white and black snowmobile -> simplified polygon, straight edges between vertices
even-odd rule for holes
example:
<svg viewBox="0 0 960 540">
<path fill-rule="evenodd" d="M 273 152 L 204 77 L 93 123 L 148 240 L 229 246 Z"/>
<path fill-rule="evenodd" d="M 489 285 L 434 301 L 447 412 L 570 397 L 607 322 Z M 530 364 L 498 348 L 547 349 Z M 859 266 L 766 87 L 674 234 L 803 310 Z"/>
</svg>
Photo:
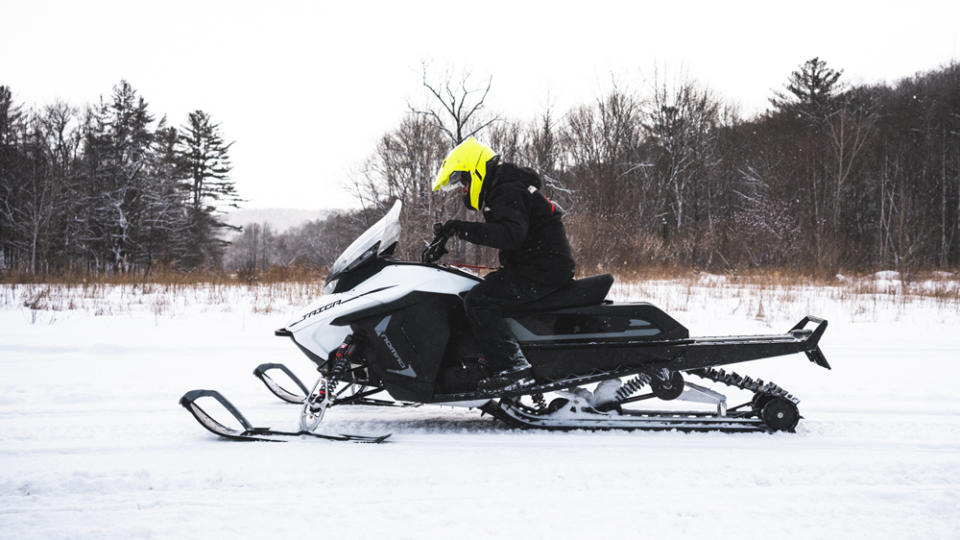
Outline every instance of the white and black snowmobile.
<svg viewBox="0 0 960 540">
<path fill-rule="evenodd" d="M 614 279 L 608 274 L 579 279 L 541 299 L 504 314 L 533 369 L 536 385 L 524 388 L 519 395 L 476 391 L 478 381 L 491 374 L 468 327 L 461 298 L 480 278 L 458 267 L 434 264 L 445 252 L 446 240 L 439 231 L 418 264 L 390 259 L 400 234 L 400 202 L 344 251 L 331 268 L 320 301 L 275 334 L 289 338 L 316 366 L 321 375 L 310 389 L 283 364 L 263 363 L 253 371 L 278 398 L 302 405 L 298 432 L 253 427 L 234 406 L 215 390 L 192 390 L 179 401 L 205 427 L 223 438 L 272 441 L 278 436 L 306 435 L 339 440 L 379 442 L 386 438 L 316 433 L 327 408 L 350 404 L 401 406 L 415 404 L 436 404 L 475 407 L 512 426 L 551 429 L 636 429 L 702 431 L 793 431 L 799 420 L 798 399 L 777 385 L 724 371 L 719 366 L 801 352 L 820 367 L 830 368 L 818 345 L 828 322 L 809 315 L 784 334 L 756 336 L 690 337 L 687 328 L 650 303 L 617 303 L 605 299 Z M 753 392 L 752 400 L 729 408 L 723 394 L 687 380 L 691 376 Z M 648 399 L 702 402 L 699 410 L 630 410 L 626 405 Z M 241 424 L 239 429 L 230 428 L 215 420 L 196 403 L 199 398 L 214 398 Z M 282 373 L 297 388 L 290 391 L 271 377 Z M 385 392 L 392 398 L 372 397 Z"/>
</svg>

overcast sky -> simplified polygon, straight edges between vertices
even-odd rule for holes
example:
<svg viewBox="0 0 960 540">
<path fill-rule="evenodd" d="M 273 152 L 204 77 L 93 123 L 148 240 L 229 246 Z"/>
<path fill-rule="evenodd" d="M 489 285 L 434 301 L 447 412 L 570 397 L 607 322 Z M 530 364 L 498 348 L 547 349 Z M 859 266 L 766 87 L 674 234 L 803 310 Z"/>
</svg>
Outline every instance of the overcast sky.
<svg viewBox="0 0 960 540">
<path fill-rule="evenodd" d="M 613 78 L 623 87 L 646 90 L 655 69 L 696 79 L 749 115 L 767 109 L 767 100 L 799 64 L 816 55 L 844 72 L 844 80 L 851 84 L 892 81 L 960 59 L 960 1 L 865 2 L 821 1 L 694 2 L 674 1 L 481 2 L 343 1 L 334 3 L 285 1 L 223 2 L 166 0 L 162 2 L 0 0 L 0 83 L 11 87 L 18 102 L 40 106 L 59 98 L 79 106 L 94 102 L 125 78 L 146 98 L 156 116 L 167 114 L 174 125 L 183 125 L 187 112 L 200 108 L 210 113 L 233 145 L 234 179 L 248 207 L 330 208 L 355 205 L 345 189 L 382 134 L 395 126 L 411 103 L 425 103 L 420 67 L 426 60 L 439 72 L 445 65 L 470 71 L 479 85 L 490 75 L 494 82 L 488 101 L 491 110 L 509 118 L 530 119 L 550 103 L 559 114 L 610 89 Z"/>
</svg>

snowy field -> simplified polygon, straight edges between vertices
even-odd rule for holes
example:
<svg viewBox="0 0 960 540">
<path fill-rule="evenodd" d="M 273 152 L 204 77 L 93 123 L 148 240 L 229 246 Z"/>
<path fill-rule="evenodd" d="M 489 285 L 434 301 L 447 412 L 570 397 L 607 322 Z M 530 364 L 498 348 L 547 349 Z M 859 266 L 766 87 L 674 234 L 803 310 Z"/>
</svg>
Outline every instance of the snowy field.
<svg viewBox="0 0 960 540">
<path fill-rule="evenodd" d="M 390 444 L 366 445 L 297 439 L 285 444 L 223 442 L 201 428 L 177 402 L 186 389 L 217 388 L 233 401 L 255 424 L 294 429 L 299 410 L 272 397 L 250 371 L 262 361 L 284 362 L 305 379 L 312 379 L 311 365 L 289 341 L 271 335 L 311 299 L 309 287 L 90 287 L 1 286 L 0 299 L 0 538 L 517 538 L 905 538 L 960 538 L 960 309 L 953 280 L 913 286 L 938 288 L 939 295 L 902 294 L 895 275 L 882 275 L 866 285 L 755 287 L 708 275 L 696 280 L 615 285 L 614 298 L 653 301 L 698 335 L 784 332 L 808 312 L 831 321 L 821 345 L 834 370 L 822 370 L 800 355 L 736 365 L 737 372 L 774 381 L 801 398 L 802 420 L 795 434 L 721 434 L 572 432 L 556 433 L 511 431 L 474 411 L 429 406 L 399 410 L 359 407 L 331 408 L 325 421 L 327 433 L 393 434 Z"/>
</svg>

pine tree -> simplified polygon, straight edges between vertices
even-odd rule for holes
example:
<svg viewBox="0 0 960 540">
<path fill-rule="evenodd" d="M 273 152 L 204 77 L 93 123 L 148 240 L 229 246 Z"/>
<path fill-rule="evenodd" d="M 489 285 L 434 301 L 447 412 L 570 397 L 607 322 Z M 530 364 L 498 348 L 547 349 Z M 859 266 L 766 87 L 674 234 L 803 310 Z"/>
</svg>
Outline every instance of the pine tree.
<svg viewBox="0 0 960 540">
<path fill-rule="evenodd" d="M 14 128 L 20 120 L 21 113 L 19 107 L 14 104 L 11 89 L 6 86 L 0 85 L 0 271 L 13 263 L 13 247 L 15 220 L 13 212 L 16 205 L 14 185 L 18 176 L 18 165 L 20 161 L 16 146 Z"/>
<path fill-rule="evenodd" d="M 808 119 L 821 121 L 828 116 L 832 106 L 832 100 L 841 88 L 838 82 L 843 70 L 837 71 L 827 66 L 826 62 L 815 57 L 805 62 L 798 70 L 792 72 L 786 85 L 786 92 L 776 92 L 775 97 L 770 99 L 771 104 L 779 110 L 793 112 Z"/>
<path fill-rule="evenodd" d="M 148 169 L 148 175 L 151 180 L 151 189 L 144 193 L 145 211 L 141 224 L 140 236 L 145 273 L 148 273 L 154 264 L 175 265 L 187 252 L 183 239 L 187 237 L 189 229 L 186 195 L 179 186 L 186 174 L 177 154 L 179 135 L 177 128 L 167 125 L 165 117 L 160 120 L 154 133 L 153 143 Z"/>
<path fill-rule="evenodd" d="M 128 82 L 122 80 L 114 89 L 110 103 L 103 101 L 89 112 L 84 152 L 86 182 L 85 199 L 81 201 L 78 211 L 82 212 L 86 239 L 96 257 L 96 267 L 102 269 L 109 267 L 116 271 L 126 271 L 131 263 L 143 260 L 139 226 L 145 211 L 144 195 L 153 188 L 148 170 L 154 136 L 149 126 L 153 121 L 145 101 Z"/>
<path fill-rule="evenodd" d="M 225 143 L 218 124 L 213 123 L 209 115 L 199 109 L 188 115 L 188 123 L 181 127 L 176 152 L 185 175 L 181 186 L 189 195 L 189 232 L 184 262 L 189 267 L 218 265 L 226 243 L 218 236 L 221 229 L 240 230 L 222 221 L 223 207 L 237 208 L 241 200 L 236 192 L 235 185 L 229 176 L 232 167 L 229 157 L 229 150 L 233 143 Z"/>
<path fill-rule="evenodd" d="M 14 104 L 10 88 L 0 84 L 0 146 L 9 143 L 13 135 L 13 128 L 19 120 L 21 116 L 20 108 Z"/>
</svg>

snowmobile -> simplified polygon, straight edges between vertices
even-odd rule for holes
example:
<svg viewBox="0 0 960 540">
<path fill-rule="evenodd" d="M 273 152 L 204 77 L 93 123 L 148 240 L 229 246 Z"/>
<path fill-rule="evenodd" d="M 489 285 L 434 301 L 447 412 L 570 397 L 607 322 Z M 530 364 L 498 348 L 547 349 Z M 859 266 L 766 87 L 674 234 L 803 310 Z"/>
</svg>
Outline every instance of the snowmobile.
<svg viewBox="0 0 960 540">
<path fill-rule="evenodd" d="M 319 300 L 300 316 L 274 333 L 290 340 L 314 363 L 320 375 L 309 389 L 288 367 L 278 363 L 261 364 L 253 372 L 276 397 L 301 406 L 299 431 L 283 431 L 255 427 L 217 390 L 188 391 L 179 402 L 206 428 L 223 437 L 242 440 L 276 440 L 283 436 L 308 436 L 360 442 L 383 442 L 384 438 L 317 433 L 327 408 L 344 405 L 402 406 L 436 404 L 476 408 L 514 427 L 552 429 L 627 429 L 701 431 L 793 431 L 800 420 L 797 398 L 776 384 L 731 373 L 720 366 L 802 352 L 814 364 L 831 369 L 819 345 L 828 321 L 809 315 L 784 334 L 754 336 L 692 337 L 683 325 L 652 304 L 644 302 L 619 303 L 605 299 L 614 279 L 609 273 L 578 279 L 541 299 L 503 313 L 533 369 L 535 384 L 513 394 L 477 391 L 477 382 L 492 373 L 468 327 L 461 297 L 481 279 L 462 267 L 435 263 L 446 253 L 446 239 L 439 227 L 417 263 L 392 259 L 400 235 L 400 201 L 380 220 L 354 241 L 332 265 Z M 626 405 L 650 399 L 700 402 L 699 410 L 634 410 Z M 221 424 L 196 403 L 199 398 L 214 398 L 240 424 L 240 430 Z M 748 402 L 728 407 L 725 394 L 689 380 L 695 377 L 699 383 L 713 382 L 753 392 Z M 392 399 L 373 397 L 386 392 Z"/>
</svg>

